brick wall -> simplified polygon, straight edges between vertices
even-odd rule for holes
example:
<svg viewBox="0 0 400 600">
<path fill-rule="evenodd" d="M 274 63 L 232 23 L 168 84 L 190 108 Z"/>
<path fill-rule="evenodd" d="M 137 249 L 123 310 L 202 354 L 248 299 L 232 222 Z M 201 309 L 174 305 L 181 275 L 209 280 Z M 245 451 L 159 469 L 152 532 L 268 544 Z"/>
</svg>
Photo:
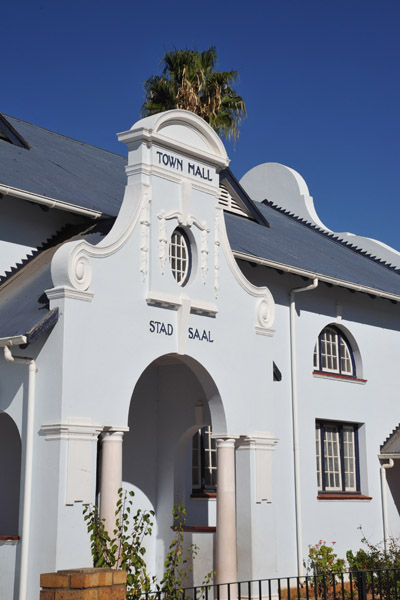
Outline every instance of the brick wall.
<svg viewBox="0 0 400 600">
<path fill-rule="evenodd" d="M 76 569 L 59 571 L 55 573 L 48 573 L 40 575 L 40 583 L 41 587 L 40 596 L 40 600 L 125 600 L 126 596 L 126 572 L 106 569 L 85 568 L 87 569 Z"/>
</svg>

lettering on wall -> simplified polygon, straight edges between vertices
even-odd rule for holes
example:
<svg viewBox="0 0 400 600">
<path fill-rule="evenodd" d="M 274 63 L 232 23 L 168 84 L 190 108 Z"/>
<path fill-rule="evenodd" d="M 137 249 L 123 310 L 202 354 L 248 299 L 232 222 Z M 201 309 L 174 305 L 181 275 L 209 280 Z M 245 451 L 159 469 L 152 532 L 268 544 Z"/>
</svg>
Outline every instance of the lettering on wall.
<svg viewBox="0 0 400 600">
<path fill-rule="evenodd" d="M 173 325 L 169 323 L 151 320 L 149 323 L 149 329 L 150 333 L 161 334 L 168 336 L 172 335 L 174 331 Z M 191 327 L 188 327 L 188 339 L 197 340 L 203 342 L 213 343 L 214 341 L 212 338 L 211 331 L 203 329 L 204 330 Z"/>
<path fill-rule="evenodd" d="M 194 176 L 207 181 L 213 181 L 213 180 L 210 174 L 210 169 L 199 165 L 193 162 L 187 161 L 164 152 L 156 151 L 158 158 L 158 163 L 170 168 L 186 174 Z"/>
</svg>

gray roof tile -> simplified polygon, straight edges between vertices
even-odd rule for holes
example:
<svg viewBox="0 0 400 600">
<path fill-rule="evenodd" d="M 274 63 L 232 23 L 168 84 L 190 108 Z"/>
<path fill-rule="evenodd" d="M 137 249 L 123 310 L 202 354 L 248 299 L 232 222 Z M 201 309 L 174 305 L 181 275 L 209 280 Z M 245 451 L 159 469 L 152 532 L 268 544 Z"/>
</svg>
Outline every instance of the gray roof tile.
<svg viewBox="0 0 400 600">
<path fill-rule="evenodd" d="M 311 272 L 382 291 L 400 296 L 400 280 L 399 271 L 374 258 L 368 256 L 337 237 L 315 227 L 311 227 L 300 220 L 270 205 L 259 204 L 259 209 L 270 225 L 268 229 L 256 223 L 231 214 L 226 214 L 226 222 L 229 241 L 233 250 Z"/>
<path fill-rule="evenodd" d="M 102 212 L 106 215 L 116 216 L 122 202 L 126 180 L 124 169 L 127 163 L 126 158 L 44 129 L 12 117 L 6 116 L 7 120 L 29 145 L 29 149 L 0 140 L 0 183 L 9 186 Z"/>
</svg>

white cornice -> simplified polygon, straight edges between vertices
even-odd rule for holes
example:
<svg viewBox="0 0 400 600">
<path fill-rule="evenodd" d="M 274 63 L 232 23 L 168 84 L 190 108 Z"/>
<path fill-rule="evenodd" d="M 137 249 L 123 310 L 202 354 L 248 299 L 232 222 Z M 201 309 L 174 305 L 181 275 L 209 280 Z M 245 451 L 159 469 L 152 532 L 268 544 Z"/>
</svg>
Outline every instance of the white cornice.
<svg viewBox="0 0 400 600">
<path fill-rule="evenodd" d="M 46 440 L 71 440 L 69 439 L 79 440 L 96 439 L 103 429 L 102 425 L 95 425 L 87 423 L 56 423 L 52 424 L 42 425 L 41 432 L 45 437 Z"/>
<path fill-rule="evenodd" d="M 152 291 L 147 294 L 146 301 L 149 305 L 153 305 L 174 310 L 177 310 L 182 307 L 185 300 L 190 300 L 190 312 L 197 314 L 215 317 L 218 312 L 218 308 L 216 304 L 201 300 L 189 298 L 185 295 L 174 295 L 159 291 Z"/>
<path fill-rule="evenodd" d="M 127 176 L 130 177 L 136 175 L 144 175 L 148 176 L 155 175 L 169 181 L 180 184 L 185 180 L 190 180 L 194 189 L 213 195 L 216 197 L 220 194 L 219 183 L 213 185 L 205 183 L 194 178 L 184 177 L 180 173 L 176 172 L 176 173 L 161 166 L 155 165 L 147 165 L 143 163 L 136 163 L 138 164 L 129 165 L 125 168 Z"/>
<path fill-rule="evenodd" d="M 194 157 L 220 169 L 228 167 L 230 160 L 226 157 L 222 157 L 215 154 L 195 147 L 173 139 L 156 132 L 150 129 L 140 128 L 133 131 L 129 130 L 118 134 L 119 141 L 129 144 L 136 142 L 145 142 L 149 144 L 156 144 L 163 148 L 184 154 L 190 157 Z"/>
<path fill-rule="evenodd" d="M 46 294 L 49 300 L 52 300 L 68 298 L 90 302 L 94 298 L 94 293 L 89 291 L 82 291 L 66 286 L 59 286 L 45 291 Z"/>
</svg>

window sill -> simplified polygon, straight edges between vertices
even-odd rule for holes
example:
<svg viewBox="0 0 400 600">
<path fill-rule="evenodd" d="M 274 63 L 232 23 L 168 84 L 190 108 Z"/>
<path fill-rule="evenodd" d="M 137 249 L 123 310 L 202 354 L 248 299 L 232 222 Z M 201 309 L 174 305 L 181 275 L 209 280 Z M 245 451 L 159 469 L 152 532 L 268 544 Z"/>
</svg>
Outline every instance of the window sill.
<svg viewBox="0 0 400 600">
<path fill-rule="evenodd" d="M 0 542 L 8 541 L 9 542 L 15 541 L 19 541 L 20 537 L 17 535 L 0 535 Z"/>
<path fill-rule="evenodd" d="M 319 500 L 368 500 L 366 501 L 372 500 L 372 497 L 367 496 L 362 494 L 340 493 L 318 493 L 317 498 Z"/>
<path fill-rule="evenodd" d="M 217 496 L 216 492 L 198 491 L 193 491 L 191 495 L 191 498 L 196 499 L 213 499 Z"/>
<path fill-rule="evenodd" d="M 332 379 L 338 381 L 346 381 L 351 383 L 362 384 L 366 384 L 367 380 L 340 374 L 336 373 L 330 373 L 322 371 L 315 371 L 315 369 L 312 373 L 314 377 L 318 378 L 327 379 Z"/>
<path fill-rule="evenodd" d="M 185 525 L 180 529 L 184 532 L 195 533 L 215 533 L 216 531 L 216 527 L 214 526 L 195 526 Z M 175 526 L 170 527 L 172 530 L 177 531 L 179 527 Z"/>
</svg>

